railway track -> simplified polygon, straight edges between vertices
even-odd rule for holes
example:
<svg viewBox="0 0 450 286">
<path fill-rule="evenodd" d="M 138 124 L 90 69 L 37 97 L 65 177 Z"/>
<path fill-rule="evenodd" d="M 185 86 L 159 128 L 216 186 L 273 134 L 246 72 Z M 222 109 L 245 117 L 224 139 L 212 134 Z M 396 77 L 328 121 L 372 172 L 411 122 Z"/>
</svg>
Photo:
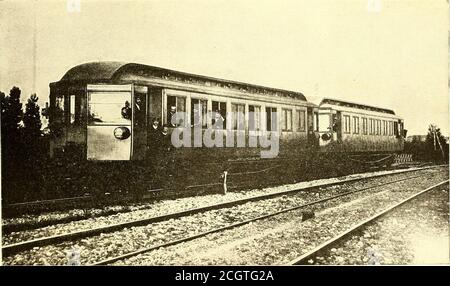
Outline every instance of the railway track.
<svg viewBox="0 0 450 286">
<path fill-rule="evenodd" d="M 214 233 L 218 233 L 226 230 L 231 229 L 261 220 L 297 210 L 301 209 L 305 209 L 312 206 L 319 205 L 326 202 L 342 197 L 376 188 L 409 180 L 420 177 L 420 175 L 417 175 L 388 182 L 354 190 L 343 193 L 325 198 L 313 201 L 293 207 L 287 208 L 264 215 L 249 219 L 236 223 L 231 224 L 194 235 L 180 239 L 175 240 L 136 251 L 113 257 L 91 264 L 92 265 L 108 265 L 118 261 L 133 257 L 144 253 L 159 249 L 194 240 Z"/>
<path fill-rule="evenodd" d="M 358 232 L 382 217 L 388 214 L 416 198 L 441 186 L 449 183 L 449 179 L 439 183 L 408 197 L 398 203 L 393 205 L 378 213 L 362 221 L 343 232 L 332 238 L 324 242 L 313 249 L 287 263 L 289 265 L 309 265 L 308 261 L 316 257 L 330 249 L 335 245 L 336 245 L 350 236 Z"/>
<path fill-rule="evenodd" d="M 63 223 L 69 223 L 95 217 L 103 217 L 116 214 L 121 214 L 133 211 L 129 208 L 123 208 L 125 209 L 113 210 L 103 210 L 93 216 L 89 210 L 84 213 L 56 219 L 50 219 L 36 222 L 31 220 L 29 223 L 21 223 L 3 224 L 2 228 L 3 234 L 8 234 L 12 232 L 26 231 L 45 227 Z M 389 172 L 389 174 L 381 174 L 364 177 L 367 178 L 375 178 L 392 174 L 392 175 L 422 170 L 439 167 L 442 165 L 437 166 L 431 166 L 415 168 L 396 170 Z M 68 201 L 72 202 L 77 199 L 86 200 L 93 199 L 90 197 L 79 197 L 75 198 L 70 198 L 55 200 L 64 202 Z M 363 180 L 365 178 L 355 178 L 340 181 L 334 184 Z M 330 186 L 334 183 L 326 183 L 312 186 L 309 188 L 302 188 L 305 190 L 315 187 Z M 255 198 L 249 198 L 248 201 L 262 199 L 271 197 L 256 196 Z M 43 201 L 39 202 L 30 202 L 31 205 L 35 203 L 40 204 L 45 202 Z M 53 200 L 49 200 L 48 203 L 54 203 Z M 299 191 L 303 189 L 293 190 L 292 192 Z M 144 206 L 140 210 L 148 208 Z M 272 196 L 277 196 L 277 194 L 272 194 Z M 282 195 L 286 193 L 278 193 Z M 244 200 L 242 203 L 248 202 Z"/>
<path fill-rule="evenodd" d="M 33 201 L 14 203 L 7 204 L 3 206 L 3 210 L 5 211 L 21 209 L 26 210 L 32 208 L 39 208 L 44 211 L 48 209 L 54 208 L 59 209 L 62 205 L 64 206 L 68 204 L 75 205 L 83 203 L 89 203 L 96 199 L 96 197 L 89 194 L 85 194 L 87 195 L 73 197 L 50 199 Z M 202 187 L 206 188 L 210 187 L 214 187 L 221 186 L 223 182 L 218 182 L 214 183 L 198 185 L 192 185 L 184 187 L 187 190 Z M 169 191 L 162 189 L 155 189 L 153 190 L 148 190 L 146 196 L 153 196 L 156 194 L 162 193 L 162 191 Z M 237 189 L 241 186 L 233 184 L 229 189 Z M 420 166 L 417 168 L 422 169 L 420 168 L 436 167 L 434 166 L 428 166 L 426 167 Z M 239 163 L 249 163 L 247 162 L 236 162 Z M 256 171 L 257 174 L 262 171 Z M 402 170 L 401 168 L 396 170 Z M 104 196 L 107 197 L 107 195 Z"/>
<path fill-rule="evenodd" d="M 178 218 L 212 210 L 231 207 L 249 202 L 263 200 L 314 188 L 323 187 L 327 187 L 344 183 L 373 178 L 374 177 L 354 178 L 347 180 L 325 184 L 310 186 L 300 189 L 290 190 L 282 192 L 257 196 L 239 200 L 197 208 L 175 213 L 138 220 L 101 227 L 86 230 L 48 237 L 7 245 L 2 248 L 3 256 L 9 256 L 34 247 L 55 244 L 66 241 L 70 241 L 78 239 L 116 231 L 127 227 L 147 225 L 157 222 Z M 208 231 L 184 238 L 178 239 L 154 246 L 142 249 L 119 256 L 96 262 L 94 265 L 101 265 L 113 263 L 115 261 L 130 257 L 159 248 L 168 246 L 191 240 L 213 233 L 236 227 L 283 213 L 303 208 L 335 199 L 340 197 L 367 190 L 416 178 L 423 175 L 417 175 L 391 181 L 386 183 L 378 184 L 363 188 L 346 192 L 300 205 L 250 219 L 213 229 Z M 406 173 L 413 171 L 419 171 L 417 169 L 392 173 L 374 176 L 375 177 L 386 176 L 392 174 Z M 428 169 L 430 168 L 420 168 L 419 170 Z"/>
</svg>

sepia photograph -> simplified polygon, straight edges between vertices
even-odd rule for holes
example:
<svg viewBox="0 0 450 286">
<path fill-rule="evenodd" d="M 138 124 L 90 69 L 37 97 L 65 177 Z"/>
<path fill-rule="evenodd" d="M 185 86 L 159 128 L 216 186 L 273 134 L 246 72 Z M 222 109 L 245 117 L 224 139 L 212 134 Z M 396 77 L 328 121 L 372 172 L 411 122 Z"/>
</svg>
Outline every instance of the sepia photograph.
<svg viewBox="0 0 450 286">
<path fill-rule="evenodd" d="M 0 0 L 1 198 L 1 266 L 293 266 L 353 265 L 357 266 L 450 265 L 449 190 L 449 1 L 407 0 L 113 0 L 28 0 L 18 1 Z M 265 269 L 201 272 L 182 268 L 170 279 L 179 281 L 244 280 L 277 280 L 272 271 Z"/>
</svg>

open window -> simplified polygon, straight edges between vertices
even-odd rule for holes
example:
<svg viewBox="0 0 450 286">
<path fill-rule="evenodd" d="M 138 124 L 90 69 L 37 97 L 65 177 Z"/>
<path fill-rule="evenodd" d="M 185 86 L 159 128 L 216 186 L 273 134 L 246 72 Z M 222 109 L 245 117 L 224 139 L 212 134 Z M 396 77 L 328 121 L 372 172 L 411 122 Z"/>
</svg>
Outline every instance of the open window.
<svg viewBox="0 0 450 286">
<path fill-rule="evenodd" d="M 226 129 L 226 124 L 227 124 L 226 120 L 227 110 L 226 106 L 226 102 L 212 101 L 212 113 L 213 111 L 212 121 L 213 127 L 216 129 Z"/>
<path fill-rule="evenodd" d="M 344 120 L 344 133 L 350 133 L 351 131 L 351 127 L 350 116 L 346 115 L 343 116 Z"/>
<path fill-rule="evenodd" d="M 353 134 L 359 134 L 360 130 L 359 119 L 359 117 L 354 116 L 353 119 Z"/>
<path fill-rule="evenodd" d="M 191 118 L 191 123 L 192 127 L 197 126 L 201 126 L 202 128 L 206 128 L 207 126 L 207 100 L 201 99 L 192 98 L 191 101 L 191 110 L 190 114 Z"/>
<path fill-rule="evenodd" d="M 249 105 L 249 130 L 252 131 L 256 131 L 261 129 L 261 106 Z"/>
<path fill-rule="evenodd" d="M 166 108 L 167 114 L 167 124 L 172 127 L 185 126 L 186 126 L 186 117 L 185 119 L 186 111 L 186 99 L 185 97 L 177 96 L 167 96 L 167 104 Z"/>
<path fill-rule="evenodd" d="M 266 107 L 266 130 L 269 131 L 277 131 L 277 108 L 275 107 Z"/>
<path fill-rule="evenodd" d="M 363 116 L 362 121 L 362 133 L 363 135 L 367 135 L 368 133 L 368 122 L 367 118 L 364 118 Z"/>
<path fill-rule="evenodd" d="M 235 103 L 231 104 L 231 109 L 232 129 L 234 130 L 245 130 L 245 105 L 243 104 L 233 104 Z"/>
<path fill-rule="evenodd" d="M 56 123 L 65 123 L 65 99 L 64 95 L 60 94 L 56 94 L 52 99 L 51 105 L 52 109 L 53 121 Z"/>
<path fill-rule="evenodd" d="M 304 110 L 297 110 L 296 112 L 296 116 L 295 118 L 297 131 L 303 132 L 306 131 L 306 114 Z"/>
<path fill-rule="evenodd" d="M 67 107 L 67 111 L 66 109 L 67 114 L 65 117 L 67 121 L 67 123 L 71 126 L 78 126 L 82 125 L 83 122 L 85 122 L 86 114 L 86 100 L 84 96 L 84 93 L 76 92 L 74 93 L 70 92 L 68 96 L 65 96 L 66 105 Z"/>
<path fill-rule="evenodd" d="M 288 109 L 282 109 L 282 131 L 292 131 L 292 110 Z"/>
</svg>

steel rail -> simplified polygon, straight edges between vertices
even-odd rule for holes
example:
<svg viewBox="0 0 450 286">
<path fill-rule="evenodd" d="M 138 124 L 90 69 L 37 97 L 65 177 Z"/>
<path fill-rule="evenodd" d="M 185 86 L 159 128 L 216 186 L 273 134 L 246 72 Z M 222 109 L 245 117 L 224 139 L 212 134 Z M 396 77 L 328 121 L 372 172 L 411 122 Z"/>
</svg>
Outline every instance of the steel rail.
<svg viewBox="0 0 450 286">
<path fill-rule="evenodd" d="M 274 212 L 264 215 L 249 219 L 239 222 L 231 224 L 187 237 L 171 241 L 154 246 L 149 247 L 110 258 L 90 264 L 91 265 L 106 265 L 144 253 L 152 251 L 161 248 L 167 247 L 181 243 L 186 242 L 209 235 L 215 233 L 234 228 L 241 226 L 260 220 L 268 218 L 296 210 L 308 207 L 329 201 L 338 198 L 359 192 L 387 185 L 392 184 L 411 179 L 420 177 L 420 175 L 410 177 L 396 180 L 388 182 L 351 191 L 325 198 L 306 203 Z"/>
<path fill-rule="evenodd" d="M 431 167 L 417 168 L 402 170 L 396 170 L 392 172 L 381 174 L 376 174 L 372 176 L 366 177 L 348 178 L 340 181 L 317 184 L 300 188 L 267 194 L 254 196 L 242 199 L 235 200 L 222 203 L 209 205 L 186 210 L 143 219 L 135 220 L 84 230 L 45 237 L 35 239 L 2 246 L 2 254 L 6 257 L 24 250 L 30 249 L 34 247 L 38 247 L 97 235 L 103 233 L 108 233 L 123 229 L 128 227 L 148 225 L 150 224 L 191 215 L 208 211 L 230 207 L 243 204 L 249 202 L 262 200 L 313 189 L 321 187 L 327 187 L 340 184 L 391 175 L 400 174 L 427 169 L 436 168 L 436 166 Z M 378 185 L 372 187 L 378 187 Z"/>
<path fill-rule="evenodd" d="M 316 256 L 320 253 L 326 250 L 340 241 L 352 234 L 363 228 L 377 219 L 387 214 L 401 206 L 407 203 L 421 195 L 434 189 L 442 185 L 449 183 L 448 179 L 441 182 L 417 193 L 412 195 L 398 203 L 393 205 L 378 213 L 366 219 L 334 237 L 322 243 L 313 249 L 287 263 L 289 265 L 303 265 L 307 264 L 308 260 Z"/>
<path fill-rule="evenodd" d="M 78 215 L 60 219 L 52 219 L 43 221 L 36 223 L 32 222 L 2 225 L 2 230 L 4 234 L 8 234 L 12 232 L 18 232 L 23 231 L 32 230 L 53 225 L 67 223 L 84 220 L 93 217 L 91 215 L 81 214 L 83 215 Z M 47 202 L 52 203 L 56 203 L 60 201 L 67 201 L 79 199 L 82 200 L 93 199 L 93 196 L 86 196 L 82 197 L 76 197 L 59 199 L 20 203 L 14 205 L 24 205 L 43 204 Z M 118 210 L 99 214 L 94 217 L 103 217 L 116 214 L 125 213 L 131 212 L 131 210 Z M 208 187 L 223 185 L 223 181 L 219 183 L 214 183 L 208 184 L 187 186 L 186 189 Z M 238 189 L 241 185 L 229 184 L 228 189 Z M 162 189 L 155 189 L 146 192 L 150 193 L 165 191 Z M 443 166 L 441 165 L 432 166 L 422 167 L 420 168 L 433 168 Z M 13 205 L 7 205 L 9 207 L 13 207 Z M 232 174 L 227 175 L 234 175 L 234 173 L 230 173 Z M 240 172 L 235 174 L 241 174 Z"/>
<path fill-rule="evenodd" d="M 90 195 L 86 196 L 81 196 L 62 198 L 51 199 L 31 201 L 14 203 L 7 204 L 3 206 L 3 209 L 8 209 L 17 207 L 30 206 L 37 205 L 52 204 L 63 202 L 78 201 L 83 201 L 95 198 L 93 197 L 95 196 Z M 219 183 L 214 183 L 201 185 L 197 185 L 187 186 L 186 189 L 205 186 L 216 185 L 223 185 L 220 181 Z M 448 166 L 446 165 L 432 165 L 434 166 L 419 167 L 418 170 L 429 168 L 435 168 L 443 166 Z M 155 189 L 153 190 L 148 190 L 149 193 L 163 191 L 163 189 Z M 229 173 L 229 175 L 242 174 L 244 173 Z M 403 171 L 403 169 L 397 169 L 393 171 Z M 255 171 L 258 172 L 263 172 L 261 171 Z M 262 171 L 267 171 L 266 169 Z"/>
</svg>

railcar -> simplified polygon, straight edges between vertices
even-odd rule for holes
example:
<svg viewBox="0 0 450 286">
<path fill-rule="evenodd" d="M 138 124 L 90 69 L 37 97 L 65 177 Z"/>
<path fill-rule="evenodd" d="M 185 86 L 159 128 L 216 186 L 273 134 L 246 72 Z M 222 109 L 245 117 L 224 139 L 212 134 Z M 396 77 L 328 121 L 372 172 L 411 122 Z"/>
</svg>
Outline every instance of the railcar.
<svg viewBox="0 0 450 286">
<path fill-rule="evenodd" d="M 125 190 L 139 194 L 150 189 L 185 190 L 198 186 L 220 186 L 221 174 L 227 171 L 238 187 L 244 180 L 251 187 L 296 181 L 363 171 L 367 167 L 344 159 L 347 155 L 364 154 L 382 161 L 378 156 L 400 151 L 403 147 L 403 120 L 391 110 L 326 98 L 319 105 L 308 101 L 302 93 L 176 71 L 142 64 L 113 62 L 90 62 L 73 67 L 57 82 L 50 83 L 49 127 L 51 131 L 50 157 L 68 162 L 62 170 L 64 174 L 54 180 L 71 189 L 99 193 L 107 192 L 121 193 Z M 278 142 L 277 150 L 268 154 L 276 159 L 261 159 L 263 150 L 274 147 L 266 145 L 269 139 Z M 215 141 L 213 145 L 209 144 L 205 138 Z M 173 138 L 181 139 L 174 144 Z"/>
<path fill-rule="evenodd" d="M 249 146 L 249 136 L 257 134 L 270 136 L 276 133 L 279 137 L 280 147 L 278 156 L 290 156 L 318 145 L 317 126 L 318 110 L 317 106 L 307 101 L 303 93 L 198 75 L 134 63 L 106 62 L 93 62 L 75 66 L 64 75 L 61 80 L 50 84 L 50 110 L 49 126 L 55 135 L 50 148 L 50 157 L 65 156 L 69 153 L 82 160 L 95 161 L 136 161 L 151 158 L 154 153 L 151 142 L 153 134 L 151 130 L 152 122 L 156 120 L 169 127 L 169 134 L 179 127 L 201 130 L 202 135 L 213 128 L 217 114 L 223 119 L 223 128 L 214 128 L 214 138 L 221 136 L 224 142 L 234 140 L 233 146 L 225 148 L 206 148 L 204 144 L 190 144 L 191 148 L 178 148 L 174 150 L 180 158 L 191 159 L 208 157 L 218 161 L 217 156 L 224 158 L 241 158 L 247 156 L 257 156 L 262 148 L 261 144 Z M 174 113 L 183 113 L 183 118 L 175 124 L 170 120 Z M 244 146 L 237 146 L 237 135 L 245 137 Z"/>
<path fill-rule="evenodd" d="M 326 151 L 331 149 L 335 152 L 344 152 L 355 155 L 357 154 L 372 155 L 371 158 L 387 158 L 384 154 L 391 154 L 399 152 L 403 150 L 407 131 L 404 127 L 404 120 L 392 110 L 378 107 L 330 98 L 325 98 L 319 103 L 318 122 L 319 145 L 322 150 Z"/>
</svg>

